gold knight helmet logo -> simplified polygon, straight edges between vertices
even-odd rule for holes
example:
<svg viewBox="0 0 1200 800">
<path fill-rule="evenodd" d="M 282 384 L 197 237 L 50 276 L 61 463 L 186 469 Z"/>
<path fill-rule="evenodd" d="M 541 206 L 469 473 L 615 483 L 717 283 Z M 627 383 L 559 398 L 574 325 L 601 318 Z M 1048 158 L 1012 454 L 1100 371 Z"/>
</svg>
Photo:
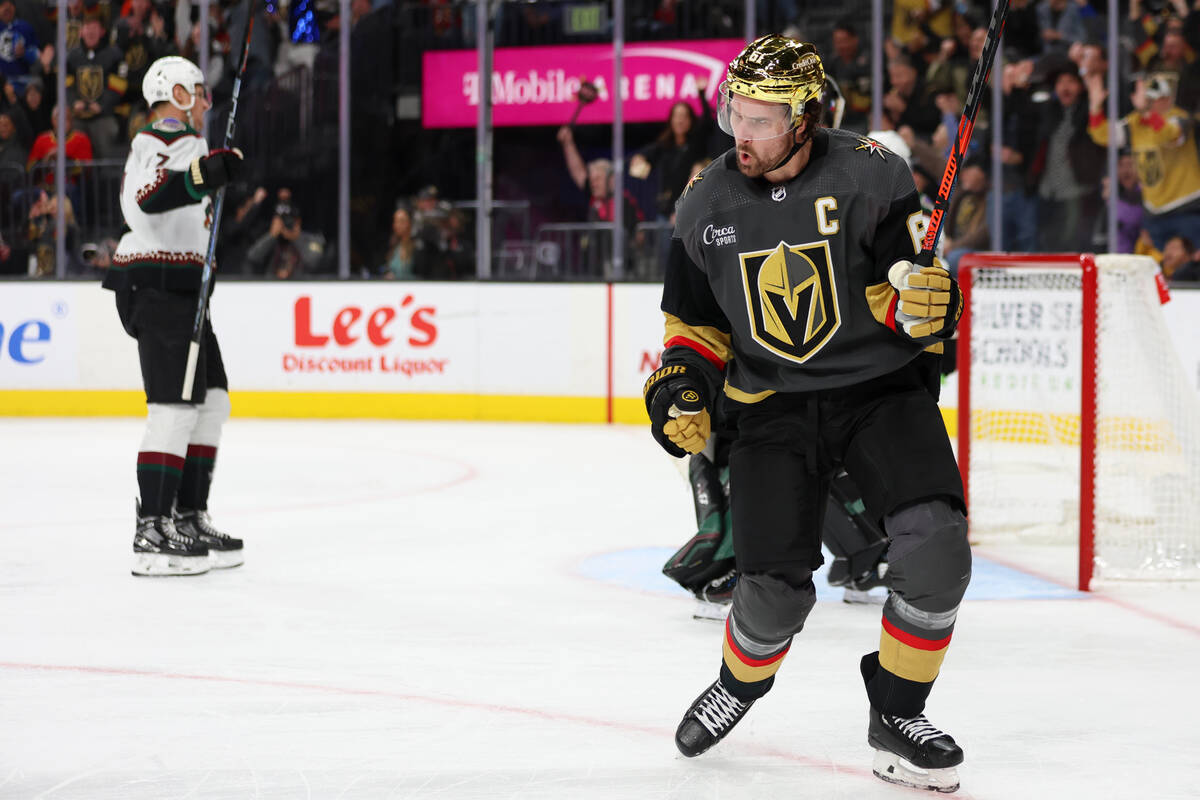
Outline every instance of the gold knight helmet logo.
<svg viewBox="0 0 1200 800">
<path fill-rule="evenodd" d="M 98 101 L 103 92 L 103 80 L 104 76 L 103 69 L 96 65 L 84 65 L 77 70 L 78 90 L 80 98 L 88 102 Z"/>
<path fill-rule="evenodd" d="M 739 254 L 753 338 L 766 349 L 791 361 L 803 363 L 822 348 L 840 326 L 837 292 L 828 244 L 824 241 L 793 245 L 781 241 L 774 249 Z"/>
</svg>

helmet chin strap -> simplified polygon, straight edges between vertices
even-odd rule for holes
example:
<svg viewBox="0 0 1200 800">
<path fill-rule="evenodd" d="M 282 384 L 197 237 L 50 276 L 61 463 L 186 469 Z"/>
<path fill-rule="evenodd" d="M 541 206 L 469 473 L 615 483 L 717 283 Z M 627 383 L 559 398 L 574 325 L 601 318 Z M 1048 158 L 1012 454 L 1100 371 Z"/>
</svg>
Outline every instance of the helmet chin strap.
<svg viewBox="0 0 1200 800">
<path fill-rule="evenodd" d="M 794 141 L 793 145 L 783 158 L 772 167 L 764 172 L 764 174 L 777 170 L 783 166 L 812 139 L 812 127 L 811 122 L 805 129 L 805 136 L 798 141 Z"/>
</svg>

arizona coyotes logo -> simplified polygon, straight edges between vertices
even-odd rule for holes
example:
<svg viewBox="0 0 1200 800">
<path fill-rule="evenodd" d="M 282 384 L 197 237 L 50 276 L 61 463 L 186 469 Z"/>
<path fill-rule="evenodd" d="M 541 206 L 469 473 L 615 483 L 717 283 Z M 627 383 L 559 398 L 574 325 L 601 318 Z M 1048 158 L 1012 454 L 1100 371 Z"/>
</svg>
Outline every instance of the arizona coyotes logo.
<svg viewBox="0 0 1200 800">
<path fill-rule="evenodd" d="M 87 65 L 76 69 L 76 79 L 80 98 L 88 102 L 98 101 L 103 91 L 104 80 L 103 69 L 96 65 Z"/>
<path fill-rule="evenodd" d="M 739 254 L 752 336 L 761 345 L 772 352 L 794 362 L 803 363 L 822 348 L 840 326 L 837 291 L 828 243 L 824 241 L 793 245 L 781 241 L 774 249 Z"/>
</svg>

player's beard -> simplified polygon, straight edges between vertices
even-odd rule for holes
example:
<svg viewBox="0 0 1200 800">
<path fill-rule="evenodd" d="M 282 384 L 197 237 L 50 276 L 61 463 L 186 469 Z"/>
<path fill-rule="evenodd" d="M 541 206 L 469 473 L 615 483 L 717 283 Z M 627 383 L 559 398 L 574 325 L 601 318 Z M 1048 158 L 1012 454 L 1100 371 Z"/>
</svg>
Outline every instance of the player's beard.
<svg viewBox="0 0 1200 800">
<path fill-rule="evenodd" d="M 753 178 L 761 177 L 768 171 L 774 169 L 780 160 L 786 155 L 792 146 L 792 136 L 780 136 L 770 140 L 760 140 L 759 145 L 765 145 L 770 149 L 759 148 L 757 153 L 752 143 L 742 144 L 737 144 L 737 163 L 739 170 L 748 177 Z"/>
</svg>

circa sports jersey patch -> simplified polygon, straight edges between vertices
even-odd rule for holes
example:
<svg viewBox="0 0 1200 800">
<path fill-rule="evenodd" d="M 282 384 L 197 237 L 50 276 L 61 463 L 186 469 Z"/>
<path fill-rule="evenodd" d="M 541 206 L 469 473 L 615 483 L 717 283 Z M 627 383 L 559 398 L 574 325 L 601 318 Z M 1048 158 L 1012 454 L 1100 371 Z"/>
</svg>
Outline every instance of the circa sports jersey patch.
<svg viewBox="0 0 1200 800">
<path fill-rule="evenodd" d="M 796 363 L 804 363 L 824 347 L 841 325 L 837 290 L 828 241 L 821 241 L 793 245 L 782 241 L 773 249 L 739 254 L 752 338 L 767 350 Z"/>
<path fill-rule="evenodd" d="M 702 240 L 705 245 L 711 245 L 719 247 L 737 243 L 736 229 L 734 225 L 724 226 L 717 226 L 710 224 L 704 228 L 702 235 Z"/>
<path fill-rule="evenodd" d="M 857 151 L 865 151 L 868 157 L 874 154 L 878 154 L 881 159 L 886 161 L 886 154 L 894 154 L 880 143 L 867 137 L 858 137 L 859 145 L 854 149 Z"/>
</svg>

